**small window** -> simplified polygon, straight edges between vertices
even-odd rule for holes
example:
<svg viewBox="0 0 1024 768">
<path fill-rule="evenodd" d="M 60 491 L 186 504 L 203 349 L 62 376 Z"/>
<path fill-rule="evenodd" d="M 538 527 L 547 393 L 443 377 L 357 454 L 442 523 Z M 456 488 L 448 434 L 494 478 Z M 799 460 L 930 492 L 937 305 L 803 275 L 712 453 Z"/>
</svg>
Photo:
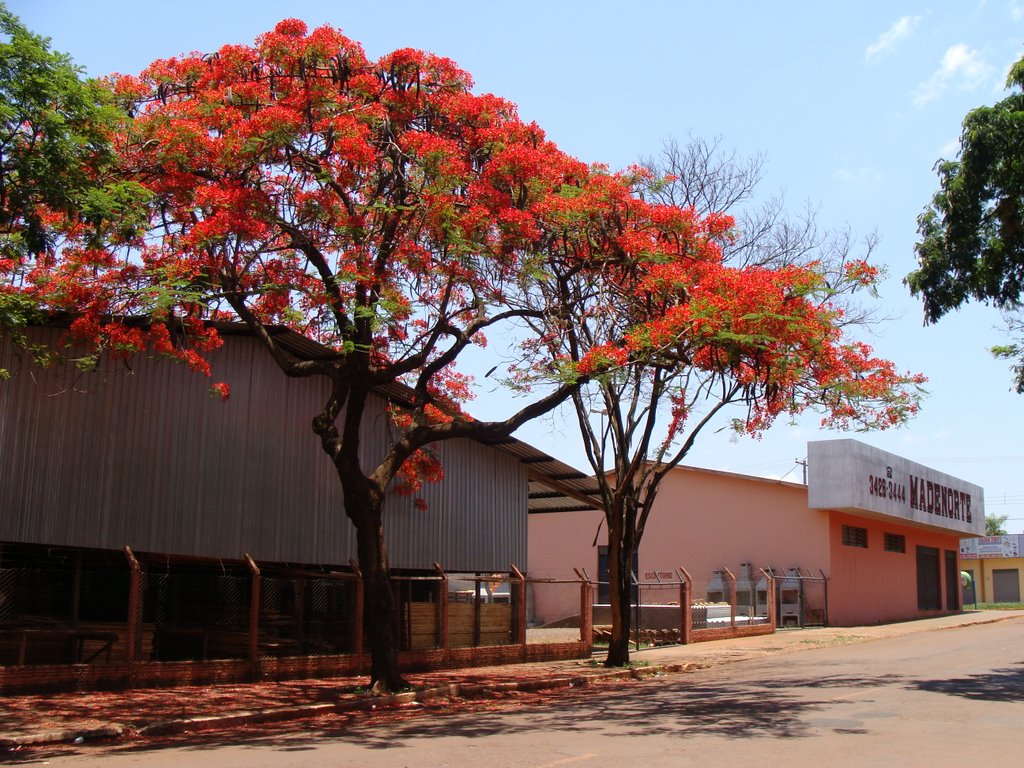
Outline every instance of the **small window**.
<svg viewBox="0 0 1024 768">
<path fill-rule="evenodd" d="M 864 548 L 868 548 L 867 537 L 867 529 L 865 528 L 843 525 L 842 528 L 842 545 Z"/>
<path fill-rule="evenodd" d="M 904 535 L 889 533 L 884 533 L 884 547 L 885 551 L 899 553 L 906 553 L 906 544 Z"/>
</svg>

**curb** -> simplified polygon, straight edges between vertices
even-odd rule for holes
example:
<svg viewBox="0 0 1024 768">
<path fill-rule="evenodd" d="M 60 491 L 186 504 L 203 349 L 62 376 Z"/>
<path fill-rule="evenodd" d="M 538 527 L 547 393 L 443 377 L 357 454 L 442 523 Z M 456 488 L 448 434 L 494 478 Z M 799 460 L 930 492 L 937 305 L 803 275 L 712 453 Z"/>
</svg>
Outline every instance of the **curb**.
<svg viewBox="0 0 1024 768">
<path fill-rule="evenodd" d="M 280 722 L 324 715 L 397 706 L 417 702 L 435 701 L 440 699 L 481 698 L 497 693 L 519 691 L 528 692 L 578 687 L 583 688 L 604 682 L 636 680 L 694 671 L 711 667 L 714 663 L 691 661 L 661 664 L 588 674 L 567 675 L 490 684 L 482 683 L 453 683 L 390 695 L 369 696 L 336 702 L 323 702 L 254 710 L 236 711 L 221 715 L 198 716 L 157 722 L 137 728 L 121 724 L 112 723 L 86 728 L 79 727 L 20 734 L 0 734 L 0 750 L 8 752 L 27 747 L 72 743 L 76 744 L 105 739 L 117 739 L 129 736 L 153 737 L 263 723 Z M 930 628 L 923 631 L 938 631 L 967 626 L 995 623 L 1018 617 L 1007 615 L 960 624 Z M 881 637 L 865 637 L 862 642 L 885 638 Z M 887 635 L 894 638 L 914 632 Z M 729 663 L 724 659 L 718 663 Z"/>
<path fill-rule="evenodd" d="M 74 728 L 62 729 L 23 734 L 11 734 L 0 736 L 0 749 L 10 751 L 29 746 L 40 746 L 61 743 L 81 743 L 92 740 L 120 738 L 131 730 L 124 726 L 112 724 L 90 728 Z"/>
<path fill-rule="evenodd" d="M 519 691 L 527 692 L 589 686 L 600 682 L 632 679 L 636 680 L 699 669 L 707 665 L 689 662 L 653 666 L 588 675 L 563 676 L 492 684 L 474 683 L 452 683 L 436 687 L 394 694 L 363 698 L 342 702 L 312 704 L 251 711 L 241 711 L 228 714 L 164 721 L 140 728 L 133 732 L 141 736 L 159 736 L 265 722 L 277 722 L 321 715 L 399 706 L 405 704 L 443 699 L 465 699 L 482 698 L 495 693 Z"/>
<path fill-rule="evenodd" d="M 195 731 L 214 730 L 252 724 L 278 722 L 362 710 L 370 711 L 379 708 L 388 708 L 416 702 L 435 701 L 441 699 L 465 699 L 482 698 L 495 693 L 521 691 L 528 692 L 590 686 L 598 683 L 626 680 L 637 680 L 696 670 L 708 666 L 692 662 L 649 666 L 587 675 L 573 675 L 489 684 L 479 683 L 454 683 L 395 694 L 354 699 L 340 702 L 297 705 L 258 710 L 237 711 L 222 715 L 201 716 L 162 721 L 136 728 L 118 724 L 111 724 L 87 729 L 73 728 L 0 736 L 0 749 L 10 751 L 25 747 L 75 743 L 108 739 L 116 739 L 131 735 L 146 737 L 167 736 Z"/>
</svg>

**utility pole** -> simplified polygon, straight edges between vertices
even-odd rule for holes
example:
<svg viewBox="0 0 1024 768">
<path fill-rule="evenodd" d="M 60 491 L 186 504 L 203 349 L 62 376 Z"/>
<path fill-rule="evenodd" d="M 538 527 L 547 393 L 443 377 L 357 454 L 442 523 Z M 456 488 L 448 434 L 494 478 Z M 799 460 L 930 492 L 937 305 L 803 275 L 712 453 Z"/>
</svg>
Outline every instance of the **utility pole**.
<svg viewBox="0 0 1024 768">
<path fill-rule="evenodd" d="M 808 463 L 805 457 L 804 459 L 796 458 L 795 463 L 801 466 L 802 470 L 802 481 L 804 485 L 807 485 L 807 469 Z"/>
</svg>

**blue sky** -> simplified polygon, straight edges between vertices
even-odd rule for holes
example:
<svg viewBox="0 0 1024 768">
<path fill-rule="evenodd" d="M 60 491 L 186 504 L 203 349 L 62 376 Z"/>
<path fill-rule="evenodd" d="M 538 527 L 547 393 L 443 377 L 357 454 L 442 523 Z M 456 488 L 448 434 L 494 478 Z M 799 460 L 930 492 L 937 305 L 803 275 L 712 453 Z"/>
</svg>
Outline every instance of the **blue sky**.
<svg viewBox="0 0 1024 768">
<path fill-rule="evenodd" d="M 421 47 L 452 58 L 474 76 L 477 88 L 516 101 L 524 118 L 537 121 L 562 148 L 586 161 L 621 167 L 656 152 L 665 138 L 718 137 L 741 155 L 764 153 L 768 164 L 761 196 L 783 193 L 793 211 L 809 203 L 817 208 L 820 223 L 882 238 L 874 259 L 891 274 L 882 288 L 882 307 L 894 317 L 864 338 L 903 369 L 926 373 L 930 394 L 919 417 L 904 429 L 854 437 L 985 487 L 988 513 L 1009 515 L 1008 531 L 1024 532 L 1024 446 L 1020 437 L 1024 398 L 1010 392 L 1007 363 L 990 358 L 986 347 L 1001 341 L 999 313 L 973 305 L 931 327 L 922 327 L 920 308 L 900 282 L 914 266 L 915 219 L 937 186 L 932 167 L 938 158 L 955 156 L 961 119 L 970 108 L 1000 100 L 1007 67 L 1024 54 L 1024 0 L 826 3 L 816 2 L 764 3 L 640 2 L 627 10 L 622 2 L 361 2 L 186 0 L 160 4 L 101 0 L 8 0 L 8 7 L 91 74 L 136 73 L 153 59 L 191 51 L 211 51 L 225 43 L 248 43 L 286 16 L 339 26 L 375 57 L 399 47 Z M 792 424 L 780 422 L 759 441 L 708 432 L 699 440 L 688 464 L 798 480 L 806 441 L 837 436 L 817 430 L 814 416 Z M 573 424 L 566 415 L 529 425 L 518 436 L 579 467 L 586 465 Z M 483 392 L 472 410 L 484 416 L 508 406 L 499 393 Z"/>
</svg>

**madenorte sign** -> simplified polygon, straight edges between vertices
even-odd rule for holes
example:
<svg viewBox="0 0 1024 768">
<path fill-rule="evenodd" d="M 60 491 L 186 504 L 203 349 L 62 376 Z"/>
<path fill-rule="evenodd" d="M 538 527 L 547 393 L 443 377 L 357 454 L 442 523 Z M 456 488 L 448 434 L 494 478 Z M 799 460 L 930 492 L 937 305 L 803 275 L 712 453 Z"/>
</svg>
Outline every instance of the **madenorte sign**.
<svg viewBox="0 0 1024 768">
<path fill-rule="evenodd" d="M 982 535 L 985 529 L 983 491 L 981 487 L 852 439 L 808 442 L 808 501 L 810 508 L 859 511 L 972 535 Z"/>
</svg>

